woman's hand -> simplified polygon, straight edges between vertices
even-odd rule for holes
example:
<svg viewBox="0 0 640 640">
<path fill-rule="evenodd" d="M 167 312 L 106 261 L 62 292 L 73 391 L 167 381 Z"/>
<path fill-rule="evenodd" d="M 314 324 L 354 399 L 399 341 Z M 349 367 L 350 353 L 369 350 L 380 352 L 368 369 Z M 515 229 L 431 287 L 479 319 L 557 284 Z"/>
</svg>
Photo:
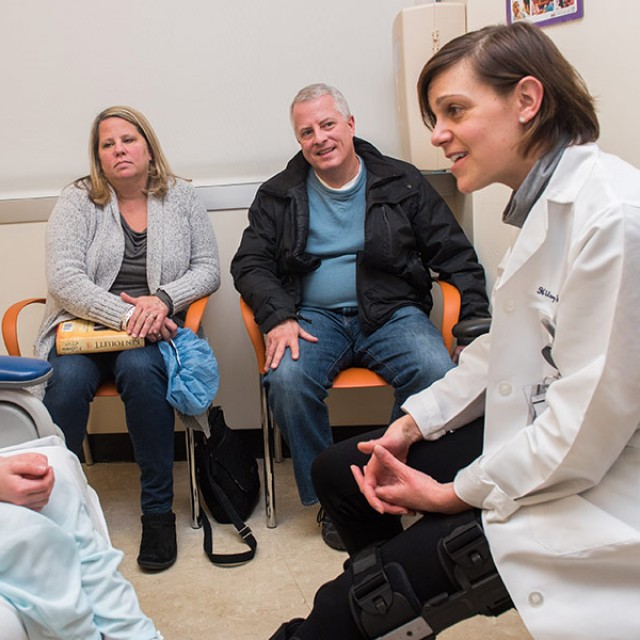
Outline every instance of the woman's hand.
<svg viewBox="0 0 640 640">
<path fill-rule="evenodd" d="M 0 457 L 0 501 L 26 507 L 39 512 L 47 503 L 54 485 L 54 470 L 49 466 L 47 457 L 38 453 L 23 453 L 4 457 Z"/>
<path fill-rule="evenodd" d="M 154 343 L 162 339 L 167 340 L 175 336 L 177 325 L 167 316 L 170 308 L 158 297 L 154 295 L 134 297 L 122 292 L 120 296 L 123 301 L 134 306 L 134 310 L 127 324 L 126 330 L 131 336 L 146 338 Z"/>
<path fill-rule="evenodd" d="M 358 447 L 361 452 L 370 454 L 371 458 L 362 470 L 353 464 L 351 469 L 359 488 L 373 509 L 381 513 L 387 513 L 395 515 L 405 515 L 416 512 L 431 511 L 446 513 L 455 513 L 471 508 L 458 498 L 451 483 L 443 485 L 429 476 L 406 465 L 409 450 L 412 445 L 422 439 L 422 435 L 412 415 L 406 414 L 391 424 L 381 438 L 359 443 Z"/>
<path fill-rule="evenodd" d="M 452 361 L 456 364 L 460 363 L 459 362 L 459 359 L 462 352 L 466 347 L 467 346 L 457 346 L 454 350 L 451 356 Z"/>
<path fill-rule="evenodd" d="M 409 414 L 405 414 L 396 420 L 390 425 L 382 436 L 378 439 L 360 442 L 357 447 L 361 452 L 371 455 L 376 446 L 380 445 L 386 449 L 402 462 L 406 462 L 408 452 L 412 444 L 421 440 L 422 435 L 413 417 Z"/>
<path fill-rule="evenodd" d="M 363 471 L 352 465 L 352 471 L 361 491 L 373 508 L 381 513 L 385 513 L 385 506 L 377 495 L 377 488 L 384 480 L 387 469 L 380 465 L 378 458 L 372 455 L 377 447 L 381 447 L 402 463 L 406 462 L 409 450 L 412 444 L 420 440 L 422 436 L 416 423 L 410 414 L 406 414 L 392 423 L 381 437 L 375 440 L 363 441 L 358 444 L 358 449 L 362 452 L 371 456 Z M 402 509 L 401 513 L 407 513 L 406 509 Z"/>
<path fill-rule="evenodd" d="M 421 512 L 434 512 L 452 514 L 467 510 L 471 507 L 456 496 L 452 483 L 441 484 L 428 475 L 410 467 L 399 460 L 381 445 L 375 445 L 371 461 L 362 470 L 354 465 L 350 468 L 361 491 L 371 506 L 380 513 L 396 515 L 406 515 Z"/>
<path fill-rule="evenodd" d="M 151 342 L 159 342 L 163 340 L 168 341 L 174 338 L 177 334 L 178 326 L 173 320 L 169 318 L 165 318 L 159 334 L 153 334 L 151 333 L 147 334 L 146 339 Z"/>
</svg>

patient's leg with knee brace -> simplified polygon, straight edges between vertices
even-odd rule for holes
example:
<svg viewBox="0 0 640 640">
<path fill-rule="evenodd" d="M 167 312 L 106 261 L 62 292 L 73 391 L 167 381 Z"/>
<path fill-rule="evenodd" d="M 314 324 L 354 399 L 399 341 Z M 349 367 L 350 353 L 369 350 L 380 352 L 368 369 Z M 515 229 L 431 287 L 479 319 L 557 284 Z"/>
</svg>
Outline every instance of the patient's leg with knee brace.
<svg viewBox="0 0 640 640">
<path fill-rule="evenodd" d="M 395 562 L 384 563 L 378 547 L 366 549 L 352 558 L 350 569 L 353 580 L 350 595 L 352 614 L 364 638 L 386 640 L 431 640 L 442 630 L 472 616 L 479 614 L 496 616 L 514 606 L 495 567 L 485 535 L 479 523 L 474 520 L 456 528 L 439 542 L 438 553 L 443 567 L 455 589 L 436 596 L 421 604 L 402 566 Z"/>
</svg>

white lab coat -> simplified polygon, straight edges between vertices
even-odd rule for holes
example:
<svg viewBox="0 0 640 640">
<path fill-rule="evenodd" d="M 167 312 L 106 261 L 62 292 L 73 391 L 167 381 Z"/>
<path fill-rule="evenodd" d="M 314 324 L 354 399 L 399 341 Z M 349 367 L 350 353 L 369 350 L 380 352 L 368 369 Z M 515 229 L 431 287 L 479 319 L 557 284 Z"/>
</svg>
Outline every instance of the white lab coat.
<svg viewBox="0 0 640 640">
<path fill-rule="evenodd" d="M 415 418 L 426 438 L 436 438 L 485 412 L 485 443 L 482 457 L 458 473 L 454 486 L 461 499 L 483 509 L 485 528 L 498 569 L 527 627 L 537 640 L 639 640 L 640 631 L 640 463 L 640 171 L 590 145 L 568 147 L 541 198 L 534 205 L 512 249 L 502 262 L 493 294 L 493 319 L 490 333 L 479 338 L 463 352 L 460 365 L 432 387 L 409 399 L 403 407 Z M 533 385 L 556 375 L 546 395 L 546 407 L 532 423 L 528 399 Z M 550 344 L 557 371 L 542 358 L 541 349 Z M 543 322 L 556 328 L 554 339 Z"/>
</svg>

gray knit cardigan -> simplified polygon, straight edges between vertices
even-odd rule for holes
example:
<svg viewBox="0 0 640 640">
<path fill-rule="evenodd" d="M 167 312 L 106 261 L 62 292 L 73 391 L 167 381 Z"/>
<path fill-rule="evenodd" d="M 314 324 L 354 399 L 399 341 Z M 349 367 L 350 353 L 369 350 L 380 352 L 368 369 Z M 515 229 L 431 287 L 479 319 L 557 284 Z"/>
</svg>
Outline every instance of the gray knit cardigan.
<svg viewBox="0 0 640 640">
<path fill-rule="evenodd" d="M 86 190 L 70 185 L 63 190 L 49 219 L 46 236 L 46 271 L 48 292 L 44 319 L 34 345 L 34 356 L 46 359 L 55 341 L 55 329 L 59 323 L 73 317 L 85 318 L 119 329 L 130 306 L 108 291 L 114 282 L 123 261 L 125 242 L 115 192 L 107 206 L 97 206 L 89 198 Z M 150 196 L 148 200 L 147 243 L 147 281 L 150 293 L 162 289 L 172 300 L 175 314 L 185 309 L 195 300 L 212 293 L 220 286 L 220 274 L 217 245 L 208 215 L 190 183 L 178 180 L 163 199 Z"/>
</svg>

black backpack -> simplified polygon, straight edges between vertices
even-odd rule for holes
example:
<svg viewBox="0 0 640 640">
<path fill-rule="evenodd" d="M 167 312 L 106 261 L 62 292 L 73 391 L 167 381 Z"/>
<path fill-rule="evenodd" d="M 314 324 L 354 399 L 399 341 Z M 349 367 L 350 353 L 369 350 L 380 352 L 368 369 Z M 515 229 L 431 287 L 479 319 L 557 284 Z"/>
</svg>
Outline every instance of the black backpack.
<svg viewBox="0 0 640 640">
<path fill-rule="evenodd" d="M 251 515 L 258 501 L 260 484 L 256 459 L 245 447 L 240 436 L 226 425 L 222 409 L 217 405 L 209 410 L 208 420 L 210 431 L 210 437 L 206 438 L 203 432 L 194 431 L 195 460 L 201 503 L 201 519 L 205 534 L 205 551 L 212 562 L 219 564 L 235 564 L 247 561 L 254 557 L 257 544 L 250 528 L 243 522 Z M 220 523 L 233 523 L 250 550 L 239 554 L 213 554 L 212 549 L 212 540 L 211 527 L 202 504 L 203 500 L 214 519 Z"/>
</svg>

